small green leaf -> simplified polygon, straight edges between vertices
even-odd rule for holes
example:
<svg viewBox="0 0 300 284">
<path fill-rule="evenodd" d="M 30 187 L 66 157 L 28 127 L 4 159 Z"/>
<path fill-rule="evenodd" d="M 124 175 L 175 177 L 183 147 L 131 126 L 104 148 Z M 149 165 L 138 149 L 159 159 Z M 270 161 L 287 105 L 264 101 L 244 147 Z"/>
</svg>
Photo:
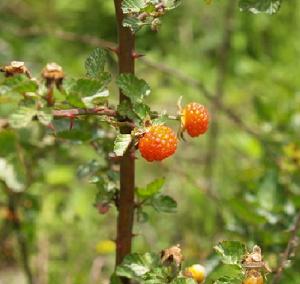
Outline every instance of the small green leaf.
<svg viewBox="0 0 300 284">
<path fill-rule="evenodd" d="M 127 255 L 121 265 L 117 267 L 116 272 L 117 275 L 122 277 L 126 277 L 132 279 L 138 280 L 142 280 L 145 275 L 149 272 L 151 271 L 151 269 L 160 265 L 160 261 L 159 257 L 155 254 L 151 253 L 147 253 L 143 254 L 134 253 L 134 254 Z"/>
<path fill-rule="evenodd" d="M 114 151 L 117 156 L 123 156 L 130 144 L 132 140 L 132 136 L 129 134 L 119 134 L 116 138 L 114 144 Z"/>
<path fill-rule="evenodd" d="M 100 48 L 96 48 L 96 49 L 92 51 L 92 52 L 88 57 L 85 62 L 85 66 L 87 74 L 87 76 L 88 76 L 95 79 L 99 79 L 99 78 L 101 74 L 104 70 L 105 65 L 107 57 L 107 52 L 104 50 Z"/>
<path fill-rule="evenodd" d="M 124 14 L 131 13 L 138 13 L 144 8 L 147 6 L 146 1 L 142 0 L 123 0 L 122 3 L 122 9 Z"/>
<path fill-rule="evenodd" d="M 138 121 L 137 122 L 140 120 L 136 113 L 132 110 L 132 106 L 130 102 L 127 100 L 123 100 L 118 106 L 118 114 L 123 117 L 125 118 L 126 117 L 134 121 Z"/>
<path fill-rule="evenodd" d="M 150 116 L 150 107 L 147 105 L 143 103 L 137 103 L 133 105 L 133 110 L 138 116 L 141 120 L 143 120 Z"/>
<path fill-rule="evenodd" d="M 133 104 L 138 103 L 142 103 L 142 101 L 144 97 L 149 95 L 151 91 L 149 86 L 143 79 L 139 79 L 132 74 L 121 74 L 117 79 L 116 83 L 125 95 L 130 99 Z"/>
<path fill-rule="evenodd" d="M 272 14 L 276 13 L 279 9 L 281 4 L 281 0 L 240 0 L 239 5 L 241 10 L 244 11 L 249 11 L 255 14 L 260 13 L 265 13 Z"/>
<path fill-rule="evenodd" d="M 37 91 L 38 87 L 38 86 L 36 82 L 26 77 L 22 76 L 12 76 L 14 77 L 9 77 L 4 80 L 0 85 L 0 95 L 3 94 L 11 92 L 22 94 L 28 92 L 33 92 Z"/>
<path fill-rule="evenodd" d="M 151 201 L 151 203 L 155 210 L 156 210 L 159 212 L 169 213 L 173 213 L 176 211 L 177 205 L 176 201 L 169 196 L 165 195 L 157 195 L 159 196 L 155 196 Z"/>
<path fill-rule="evenodd" d="M 150 183 L 144 188 L 138 188 L 137 191 L 138 196 L 142 197 L 143 198 L 151 197 L 152 196 L 159 192 L 163 186 L 165 182 L 165 178 L 159 178 Z"/>
<path fill-rule="evenodd" d="M 93 79 L 83 78 L 79 79 L 73 84 L 71 89 L 70 91 L 70 95 L 74 94 L 78 94 L 81 97 L 86 97 L 96 95 L 102 92 L 105 88 L 107 84 L 110 80 L 110 76 L 108 73 L 104 73 L 104 75 L 98 79 Z"/>
<path fill-rule="evenodd" d="M 82 98 L 82 101 L 86 107 L 87 108 L 92 108 L 100 104 L 103 104 L 106 99 L 109 95 L 109 91 L 108 90 L 104 90 L 104 91 L 99 92 L 94 95 Z"/>
<path fill-rule="evenodd" d="M 137 33 L 142 27 L 146 25 L 150 25 L 150 23 L 144 22 L 135 17 L 126 17 L 123 21 L 123 26 L 126 27 L 131 28 L 129 29 L 133 32 L 131 33 Z"/>
<path fill-rule="evenodd" d="M 10 125 L 14 128 L 20 128 L 28 126 L 28 125 L 37 114 L 37 110 L 31 108 L 25 107 L 20 107 L 17 111 L 10 116 L 9 121 Z"/>
<path fill-rule="evenodd" d="M 242 260 L 245 255 L 246 251 L 246 249 L 245 245 L 237 241 L 224 241 L 215 246 L 214 248 L 221 258 L 222 262 L 226 264 L 233 264 L 240 265 Z"/>
</svg>

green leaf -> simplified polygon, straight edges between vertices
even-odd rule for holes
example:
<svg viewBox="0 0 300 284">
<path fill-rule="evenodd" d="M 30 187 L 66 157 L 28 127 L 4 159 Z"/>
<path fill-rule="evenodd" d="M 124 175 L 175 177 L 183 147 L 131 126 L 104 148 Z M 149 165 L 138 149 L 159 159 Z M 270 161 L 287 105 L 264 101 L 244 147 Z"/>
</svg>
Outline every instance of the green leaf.
<svg viewBox="0 0 300 284">
<path fill-rule="evenodd" d="M 214 281 L 213 283 L 235 283 L 240 284 L 243 277 L 243 269 L 241 266 L 234 264 L 235 265 L 227 264 L 222 264 L 217 267 L 211 272 L 207 278 L 207 282 L 210 283 Z"/>
<path fill-rule="evenodd" d="M 0 95 L 11 92 L 22 94 L 28 92 L 33 92 L 37 91 L 38 87 L 37 83 L 34 81 L 26 77 L 22 76 L 14 76 L 12 77 L 7 78 L 1 83 L 0 88 Z"/>
<path fill-rule="evenodd" d="M 116 138 L 114 144 L 114 151 L 117 156 L 123 156 L 130 144 L 132 140 L 132 136 L 129 134 L 119 134 Z"/>
<path fill-rule="evenodd" d="M 135 17 L 126 17 L 123 21 L 123 26 L 126 27 L 130 28 L 130 30 L 134 33 L 138 32 L 143 26 L 148 25 L 151 23 L 144 22 Z"/>
<path fill-rule="evenodd" d="M 125 95 L 130 99 L 132 103 L 141 103 L 144 97 L 149 95 L 151 91 L 149 86 L 143 79 L 139 79 L 132 74 L 121 74 L 117 79 L 116 83 Z"/>
<path fill-rule="evenodd" d="M 241 10 L 245 11 L 249 11 L 256 14 L 258 13 L 262 13 L 262 12 L 270 14 L 276 13 L 279 9 L 281 4 L 281 0 L 240 0 L 239 5 Z"/>
<path fill-rule="evenodd" d="M 150 183 L 144 188 L 138 188 L 137 191 L 138 196 L 142 197 L 143 198 L 151 197 L 152 196 L 159 192 L 163 186 L 165 182 L 165 178 L 159 178 Z"/>
<path fill-rule="evenodd" d="M 143 120 L 147 118 L 148 117 L 150 117 L 150 107 L 147 105 L 143 103 L 137 103 L 133 105 L 133 110 L 138 116 L 141 120 Z"/>
<path fill-rule="evenodd" d="M 100 104 L 103 104 L 106 99 L 109 95 L 109 91 L 108 90 L 104 90 L 104 91 L 99 92 L 94 95 L 82 98 L 82 102 L 83 102 L 86 108 L 92 108 Z"/>
<path fill-rule="evenodd" d="M 0 158 L 0 180 L 4 182 L 6 184 L 8 188 L 14 191 L 19 192 L 24 190 L 24 185 L 18 181 L 14 167 L 5 160 L 6 159 Z"/>
<path fill-rule="evenodd" d="M 130 102 L 128 100 L 124 100 L 118 105 L 118 109 L 117 110 L 119 115 L 125 118 L 126 117 L 136 122 L 138 122 L 140 120 L 136 113 L 132 110 L 132 106 Z"/>
<path fill-rule="evenodd" d="M 92 79 L 84 78 L 78 79 L 72 87 L 71 90 L 70 95 L 74 94 L 78 94 L 81 97 L 86 97 L 96 95 L 102 92 L 105 88 L 107 84 L 110 80 L 111 79 L 109 74 L 107 73 L 103 73 L 104 75 L 98 79 Z"/>
<path fill-rule="evenodd" d="M 11 127 L 16 128 L 20 128 L 28 126 L 28 125 L 37 114 L 37 110 L 31 108 L 25 107 L 20 107 L 17 111 L 10 116 L 9 121 Z"/>
<path fill-rule="evenodd" d="M 159 196 L 155 196 L 151 201 L 151 203 L 155 210 L 156 210 L 159 212 L 169 213 L 173 213 L 176 211 L 177 205 L 176 201 L 169 196 L 165 195 L 157 195 Z"/>
<path fill-rule="evenodd" d="M 87 74 L 87 76 L 88 76 L 95 79 L 99 79 L 99 78 L 104 71 L 104 69 L 107 57 L 107 53 L 104 49 L 98 48 L 92 51 L 92 52 L 88 57 L 85 62 L 85 66 Z"/>
<path fill-rule="evenodd" d="M 123 0 L 122 3 L 122 9 L 124 14 L 133 13 L 138 13 L 144 8 L 147 6 L 146 1 L 142 0 Z"/>
<path fill-rule="evenodd" d="M 245 245 L 237 241 L 224 241 L 215 246 L 214 248 L 221 258 L 222 262 L 226 264 L 233 264 L 240 265 L 243 258 L 246 252 L 246 248 Z"/>
<path fill-rule="evenodd" d="M 117 275 L 122 277 L 126 277 L 132 279 L 141 280 L 147 273 L 151 271 L 151 269 L 160 265 L 160 261 L 159 257 L 155 254 L 151 253 L 147 253 L 143 254 L 134 253 L 125 257 L 125 258 L 121 265 L 117 267 L 116 272 Z"/>
</svg>

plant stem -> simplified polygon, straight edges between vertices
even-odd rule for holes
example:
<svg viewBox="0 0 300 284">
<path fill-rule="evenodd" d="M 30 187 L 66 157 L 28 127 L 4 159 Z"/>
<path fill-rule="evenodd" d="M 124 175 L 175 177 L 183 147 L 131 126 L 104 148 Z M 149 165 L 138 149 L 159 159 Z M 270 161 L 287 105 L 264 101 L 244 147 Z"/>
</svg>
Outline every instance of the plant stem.
<svg viewBox="0 0 300 284">
<path fill-rule="evenodd" d="M 131 252 L 132 234 L 135 207 L 134 200 L 135 174 L 135 166 L 134 149 L 129 149 L 120 160 L 120 185 L 119 208 L 119 213 L 117 223 L 117 237 L 116 241 L 117 245 L 116 254 L 116 265 L 120 264 L 123 260 L 125 256 Z M 135 41 L 135 37 L 128 28 L 123 27 L 122 23 L 124 16 L 121 7 L 122 0 L 114 0 L 117 21 L 119 42 L 118 55 L 119 73 L 130 73 L 134 74 L 134 58 L 131 56 L 134 49 Z M 127 134 L 131 132 L 132 128 L 127 126 L 124 126 L 120 128 L 121 133 Z M 129 99 L 120 91 L 119 102 Z M 129 279 L 122 279 L 122 283 L 129 283 Z"/>
</svg>

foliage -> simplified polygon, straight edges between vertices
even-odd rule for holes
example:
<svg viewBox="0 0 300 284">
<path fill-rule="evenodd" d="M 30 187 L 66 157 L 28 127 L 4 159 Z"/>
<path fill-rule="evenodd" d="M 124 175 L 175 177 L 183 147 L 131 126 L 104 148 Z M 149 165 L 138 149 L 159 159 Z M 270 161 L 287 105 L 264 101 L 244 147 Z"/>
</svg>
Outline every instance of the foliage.
<svg viewBox="0 0 300 284">
<path fill-rule="evenodd" d="M 70 281 L 74 283 L 96 283 L 107 280 L 113 271 L 113 255 L 111 251 L 111 240 L 115 238 L 114 222 L 119 184 L 117 166 L 118 158 L 130 147 L 134 147 L 150 119 L 154 123 L 178 123 L 177 119 L 170 121 L 168 113 L 176 114 L 175 100 L 183 94 L 185 102 L 201 100 L 213 109 L 212 121 L 218 121 L 219 130 L 212 179 L 209 175 L 208 150 L 212 144 L 209 137 L 187 143 L 182 143 L 176 156 L 169 161 L 153 165 L 137 160 L 136 217 L 139 222 L 135 228 L 134 251 L 157 251 L 174 243 L 181 242 L 187 263 L 205 263 L 208 273 L 206 283 L 241 283 L 245 273 L 241 261 L 246 244 L 250 246 L 256 243 L 262 247 L 265 259 L 275 270 L 289 240 L 299 207 L 299 80 L 297 76 L 299 3 L 281 5 L 280 1 L 239 0 L 240 13 L 236 11 L 224 87 L 223 110 L 205 97 L 193 83 L 193 77 L 214 94 L 215 83 L 218 79 L 219 49 L 222 43 L 225 25 L 222 20 L 227 8 L 226 1 L 212 1 L 208 7 L 200 1 L 187 1 L 177 10 L 177 1 L 169 1 L 164 9 L 155 8 L 156 1 L 123 1 L 123 9 L 127 16 L 123 23 L 137 33 L 138 50 L 148 55 L 137 66 L 138 76 L 115 74 L 115 57 L 108 51 L 97 47 L 84 62 L 86 70 L 82 73 L 82 63 L 94 44 L 93 35 L 115 41 L 114 10 L 111 1 L 89 0 L 70 4 L 68 0 L 54 1 L 52 6 L 32 0 L 22 3 L 4 0 L 0 5 L 0 22 L 4 28 L 0 32 L 0 57 L 1 65 L 21 57 L 34 70 L 38 80 L 31 80 L 25 76 L 1 77 L 0 96 L 0 214 L 1 218 L 0 251 L 10 252 L 12 244 L 1 240 L 17 241 L 12 236 L 13 229 L 6 224 L 13 219 L 6 205 L 8 201 L 7 187 L 14 191 L 22 224 L 22 235 L 28 242 L 32 266 L 37 274 L 42 270 L 34 261 L 47 254 L 49 284 Z M 138 253 L 128 257 L 116 273 L 144 281 L 168 278 L 170 271 L 162 265 L 157 253 Z M 66 73 L 62 89 L 53 89 L 55 105 L 49 107 L 46 100 L 47 88 L 37 72 L 48 60 L 60 62 Z M 299 278 L 299 248 L 285 269 L 282 283 L 296 283 Z M 131 135 L 119 133 L 120 122 L 131 119 L 137 127 Z M 7 264 L 14 269 L 17 255 L 0 253 L 0 267 Z M 104 261 L 100 279 L 90 280 L 91 267 Z M 120 87 L 130 100 L 115 106 L 116 86 Z M 191 283 L 194 281 L 182 275 L 183 267 L 173 283 Z M 74 42 L 66 35 L 60 36 L 58 29 L 79 35 Z M 148 26 L 157 31 L 163 15 L 163 25 L 157 34 L 141 27 Z M 80 109 L 91 113 L 77 115 L 65 110 Z M 222 242 L 215 247 L 216 253 L 211 250 L 220 239 L 242 241 L 238 242 Z M 238 115 L 243 123 L 236 122 L 230 115 L 230 111 Z M 163 73 L 165 64 L 172 66 L 171 73 Z M 255 130 L 256 136 L 249 133 L 243 124 Z M 119 116 L 102 115 L 106 109 Z M 105 249 L 97 250 L 99 241 L 103 241 Z M 157 62 L 156 70 L 146 63 Z M 274 274 L 267 275 L 268 283 L 272 281 Z M 7 271 L 1 270 L 0 279 L 6 275 Z M 115 274 L 111 283 L 119 283 Z M 183 83 L 177 73 L 185 75 Z M 207 184 L 212 180 L 213 186 L 208 190 Z"/>
</svg>

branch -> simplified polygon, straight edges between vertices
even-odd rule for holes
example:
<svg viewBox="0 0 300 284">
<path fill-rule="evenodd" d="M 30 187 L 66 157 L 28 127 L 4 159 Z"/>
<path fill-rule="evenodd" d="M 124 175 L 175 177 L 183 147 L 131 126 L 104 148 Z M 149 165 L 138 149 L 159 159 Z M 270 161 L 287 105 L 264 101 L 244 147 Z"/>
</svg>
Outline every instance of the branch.
<svg viewBox="0 0 300 284">
<path fill-rule="evenodd" d="M 53 116 L 56 118 L 64 117 L 67 118 L 73 118 L 77 116 L 88 115 L 97 115 L 116 116 L 117 114 L 118 113 L 114 110 L 106 107 L 96 107 L 98 108 L 88 109 L 78 109 L 78 108 L 62 110 L 53 110 Z"/>
<path fill-rule="evenodd" d="M 141 57 L 140 60 L 141 62 L 149 67 L 156 69 L 161 72 L 176 78 L 189 86 L 199 90 L 205 97 L 207 99 L 212 102 L 215 107 L 220 110 L 232 121 L 239 127 L 245 131 L 249 134 L 256 137 L 257 139 L 261 139 L 259 133 L 245 124 L 242 119 L 222 102 L 214 100 L 214 96 L 200 81 L 193 78 L 183 73 L 177 69 L 161 63 L 155 62 L 145 57 Z M 25 29 L 17 31 L 16 34 L 20 36 L 45 36 L 50 35 L 58 38 L 63 40 L 72 41 L 77 41 L 89 45 L 97 47 L 101 47 L 107 49 L 115 51 L 117 49 L 117 45 L 115 43 L 101 39 L 100 38 L 88 35 L 80 35 L 70 32 L 59 30 L 50 31 L 39 29 L 41 28 L 32 27 L 34 28 Z"/>
<path fill-rule="evenodd" d="M 273 279 L 272 284 L 276 284 L 280 283 L 281 278 L 284 270 L 289 259 L 292 256 L 299 245 L 299 240 L 297 235 L 299 230 L 300 230 L 300 212 L 299 212 L 296 217 L 295 222 L 291 231 L 291 235 L 286 248 L 284 252 L 278 267 L 276 270 L 276 273 Z"/>
</svg>

